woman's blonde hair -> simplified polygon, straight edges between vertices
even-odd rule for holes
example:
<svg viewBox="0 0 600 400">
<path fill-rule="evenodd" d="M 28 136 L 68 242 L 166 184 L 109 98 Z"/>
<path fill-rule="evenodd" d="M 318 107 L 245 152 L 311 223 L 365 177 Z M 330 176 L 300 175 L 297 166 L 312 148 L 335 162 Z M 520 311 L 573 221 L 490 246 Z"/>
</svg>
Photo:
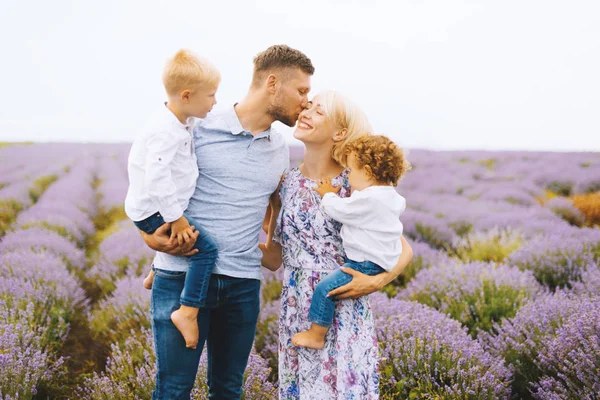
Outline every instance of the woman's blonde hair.
<svg viewBox="0 0 600 400">
<path fill-rule="evenodd" d="M 216 87 L 220 83 L 221 77 L 220 73 L 214 65 L 207 60 L 199 57 L 189 50 L 183 49 L 177 52 L 173 57 L 168 60 L 165 66 L 162 77 L 164 86 L 168 95 L 177 95 L 187 89 L 192 90 L 201 85 L 212 87 Z"/>
<path fill-rule="evenodd" d="M 372 128 L 365 113 L 352 101 L 340 93 L 335 91 L 324 91 L 319 94 L 319 101 L 328 119 L 330 119 L 339 130 L 346 129 L 347 134 L 343 140 L 334 143 L 332 150 L 332 158 L 341 165 L 345 166 L 344 148 L 347 144 L 368 133 L 372 132 Z"/>
</svg>

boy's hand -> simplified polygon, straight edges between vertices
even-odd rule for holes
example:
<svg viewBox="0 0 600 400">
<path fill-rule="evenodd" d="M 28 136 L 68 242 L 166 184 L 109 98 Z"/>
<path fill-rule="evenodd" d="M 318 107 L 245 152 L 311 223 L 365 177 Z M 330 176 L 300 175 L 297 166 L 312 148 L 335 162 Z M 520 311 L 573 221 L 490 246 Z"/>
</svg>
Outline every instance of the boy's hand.
<svg viewBox="0 0 600 400">
<path fill-rule="evenodd" d="M 317 188 L 313 188 L 313 190 L 320 194 L 321 197 L 328 193 L 337 193 L 341 190 L 341 186 L 337 187 L 334 187 L 331 182 L 331 178 L 326 178 L 321 181 L 319 181 L 319 184 Z"/>
<path fill-rule="evenodd" d="M 171 233 L 170 240 L 174 240 L 176 238 L 179 245 L 181 245 L 185 242 L 189 240 L 193 235 L 193 230 L 186 218 L 183 216 L 177 220 L 171 223 Z"/>
</svg>

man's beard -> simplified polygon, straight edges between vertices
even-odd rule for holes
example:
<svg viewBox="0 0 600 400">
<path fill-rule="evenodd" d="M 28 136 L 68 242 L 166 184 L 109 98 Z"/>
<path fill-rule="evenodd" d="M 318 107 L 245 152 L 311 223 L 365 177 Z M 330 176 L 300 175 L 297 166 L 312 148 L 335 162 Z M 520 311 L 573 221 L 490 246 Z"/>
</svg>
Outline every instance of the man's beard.
<svg viewBox="0 0 600 400">
<path fill-rule="evenodd" d="M 291 116 L 285 113 L 285 111 L 282 105 L 276 102 L 275 102 L 269 106 L 268 111 L 269 115 L 273 117 L 277 121 L 279 121 L 284 124 L 290 127 L 295 126 L 298 116 Z"/>
</svg>

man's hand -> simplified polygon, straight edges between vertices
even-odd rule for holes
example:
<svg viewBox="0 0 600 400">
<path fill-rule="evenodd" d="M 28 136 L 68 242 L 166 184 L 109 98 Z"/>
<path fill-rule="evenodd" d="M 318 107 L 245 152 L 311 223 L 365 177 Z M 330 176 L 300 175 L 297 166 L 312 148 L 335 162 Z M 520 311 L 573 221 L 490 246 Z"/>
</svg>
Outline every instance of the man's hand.
<svg viewBox="0 0 600 400">
<path fill-rule="evenodd" d="M 358 298 L 372 293 L 379 290 L 384 287 L 382 277 L 385 273 L 372 276 L 364 274 L 351 268 L 343 267 L 340 269 L 346 273 L 351 275 L 353 277 L 352 281 L 347 284 L 329 292 L 328 297 L 332 297 L 336 300 L 341 300 L 351 298 Z"/>
<path fill-rule="evenodd" d="M 331 182 L 331 178 L 326 178 L 320 181 L 317 188 L 313 188 L 313 190 L 320 194 L 321 197 L 328 193 L 337 193 L 341 190 L 341 186 L 337 187 L 334 187 Z"/>
<path fill-rule="evenodd" d="M 151 249 L 173 255 L 178 256 L 189 256 L 197 253 L 199 251 L 193 248 L 195 242 L 198 237 L 199 233 L 194 227 L 191 227 L 192 235 L 180 245 L 176 240 L 170 238 L 171 223 L 166 223 L 157 229 L 154 233 L 150 235 L 140 231 L 145 242 Z"/>
</svg>

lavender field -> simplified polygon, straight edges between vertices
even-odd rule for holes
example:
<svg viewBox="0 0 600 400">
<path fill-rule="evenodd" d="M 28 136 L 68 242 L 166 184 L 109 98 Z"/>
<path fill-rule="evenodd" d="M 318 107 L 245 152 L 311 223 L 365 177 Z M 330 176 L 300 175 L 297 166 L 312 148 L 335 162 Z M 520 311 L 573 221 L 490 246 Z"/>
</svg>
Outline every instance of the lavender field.
<svg viewBox="0 0 600 400">
<path fill-rule="evenodd" d="M 600 399 L 600 153 L 466 152 L 437 152 L 413 150 L 407 155 L 414 167 L 398 186 L 409 206 L 402 220 L 415 257 L 403 275 L 381 292 L 370 296 L 380 343 L 381 390 L 383 399 Z M 122 206 L 128 184 L 126 166 L 129 145 L 17 144 L 0 147 L 0 399 L 63 398 L 86 399 L 150 399 L 154 383 L 155 363 L 149 317 L 149 291 L 143 290 L 141 276 L 148 270 L 153 254 L 144 244 L 132 223 L 125 218 Z M 262 307 L 255 345 L 246 374 L 245 399 L 277 399 L 277 321 L 282 271 L 266 273 L 262 291 Z M 205 358 L 200 363 L 194 399 L 206 399 Z M 292 161 L 296 166 L 302 158 L 302 149 L 292 149 Z"/>
</svg>

